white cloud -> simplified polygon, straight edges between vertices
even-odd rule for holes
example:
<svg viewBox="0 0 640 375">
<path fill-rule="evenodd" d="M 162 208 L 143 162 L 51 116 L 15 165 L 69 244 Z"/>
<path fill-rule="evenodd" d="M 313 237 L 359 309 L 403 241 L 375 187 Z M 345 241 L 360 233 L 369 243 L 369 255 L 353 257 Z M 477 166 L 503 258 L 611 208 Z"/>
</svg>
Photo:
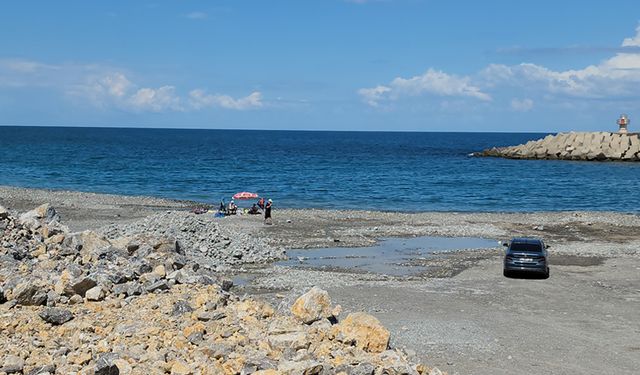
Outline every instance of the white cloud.
<svg viewBox="0 0 640 375">
<path fill-rule="evenodd" d="M 205 19 L 209 16 L 206 13 L 198 11 L 196 11 L 194 12 L 188 13 L 185 17 L 196 20 L 201 19 Z"/>
<path fill-rule="evenodd" d="M 131 82 L 127 79 L 125 75 L 121 73 L 113 73 L 115 74 L 108 75 L 102 78 L 99 83 L 107 90 L 109 94 L 118 97 L 123 97 L 130 88 L 132 86 Z"/>
<path fill-rule="evenodd" d="M 208 94 L 202 89 L 191 90 L 189 94 L 191 106 L 197 109 L 220 107 L 222 108 L 238 110 L 246 110 L 259 108 L 263 106 L 261 93 L 256 91 L 245 97 L 241 98 L 235 99 L 227 95 L 213 94 Z"/>
<path fill-rule="evenodd" d="M 133 108 L 140 111 L 144 111 L 161 112 L 167 110 L 182 111 L 181 100 L 175 93 L 175 88 L 172 86 L 164 86 L 157 89 L 147 88 L 142 88 L 138 90 L 128 99 L 127 103 Z"/>
<path fill-rule="evenodd" d="M 640 46 L 640 27 L 639 25 L 636 29 L 636 34 L 634 37 L 630 38 L 625 38 L 622 43 L 623 48 L 624 47 L 633 46 Z"/>
<path fill-rule="evenodd" d="M 405 95 L 416 96 L 425 93 L 429 93 L 442 96 L 454 96 L 471 97 L 487 101 L 492 99 L 488 94 L 484 93 L 477 87 L 471 84 L 469 77 L 460 77 L 431 69 L 429 69 L 425 74 L 407 79 L 401 78 L 396 78 L 391 82 L 391 86 L 394 90 L 395 95 Z"/>
<path fill-rule="evenodd" d="M 490 86 L 503 85 L 518 86 L 528 91 L 537 90 L 543 92 L 581 98 L 602 98 L 614 96 L 637 95 L 637 88 L 640 83 L 640 53 L 635 53 L 631 49 L 630 52 L 621 52 L 606 60 L 596 65 L 590 65 L 582 69 L 572 69 L 561 71 L 555 71 L 539 65 L 527 63 L 511 66 L 496 64 L 491 65 L 484 69 L 480 75 Z M 640 46 L 640 27 L 638 27 L 634 38 L 625 38 L 622 44 L 623 47 Z"/>
<path fill-rule="evenodd" d="M 0 67 L 17 73 L 33 73 L 37 71 L 49 69 L 56 69 L 56 67 L 50 65 L 44 64 L 38 62 L 21 59 L 0 59 Z"/>
<path fill-rule="evenodd" d="M 61 92 L 77 102 L 89 102 L 96 107 L 104 109 L 113 108 L 136 112 L 145 112 L 184 111 L 211 108 L 219 108 L 235 110 L 249 110 L 263 107 L 262 93 L 256 91 L 245 97 L 237 98 L 221 94 L 211 95 L 200 89 L 192 90 L 186 98 L 181 97 L 174 86 L 168 85 L 157 87 L 144 87 L 133 82 L 122 69 L 94 64 L 69 64 L 51 65 L 29 60 L 15 59 L 0 59 L 0 88 L 36 87 Z"/>
<path fill-rule="evenodd" d="M 511 108 L 516 111 L 525 112 L 530 111 L 533 107 L 534 103 L 533 100 L 527 98 L 523 99 L 519 99 L 515 98 L 511 100 Z"/>
<path fill-rule="evenodd" d="M 379 106 L 379 102 L 383 99 L 383 96 L 391 91 L 391 88 L 384 86 L 380 85 L 373 88 L 364 88 L 357 91 L 362 96 L 364 101 L 368 104 L 375 107 Z"/>
<path fill-rule="evenodd" d="M 132 83 L 121 73 L 114 73 L 98 78 L 94 78 L 93 82 L 83 87 L 82 93 L 93 99 L 93 103 L 101 107 L 107 107 L 112 104 L 122 109 L 132 110 L 137 112 L 144 111 L 156 112 L 198 110 L 212 108 L 221 108 L 235 110 L 249 110 L 263 107 L 262 94 L 256 91 L 245 97 L 235 99 L 228 95 L 218 94 L 214 95 L 208 94 L 202 89 L 195 89 L 190 92 L 188 97 L 184 99 L 177 94 L 174 86 L 167 85 L 157 88 L 139 87 Z"/>
<path fill-rule="evenodd" d="M 9 58 L 0 58 L 0 87 L 21 87 L 34 86 L 43 87 L 48 86 L 61 79 L 64 74 L 61 67 L 23 59 Z"/>
<path fill-rule="evenodd" d="M 430 68 L 427 72 L 422 75 L 409 78 L 405 78 L 399 77 L 392 80 L 390 84 L 386 86 L 380 85 L 376 87 L 360 89 L 358 92 L 366 103 L 372 106 L 378 106 L 380 101 L 385 100 L 396 100 L 402 97 L 409 96 L 418 96 L 426 93 L 438 96 L 446 96 L 469 97 L 484 101 L 491 101 L 491 96 L 486 93 L 482 92 L 480 88 L 471 83 L 470 77 L 460 77 L 435 70 Z"/>
<path fill-rule="evenodd" d="M 83 83 L 75 85 L 66 92 L 73 97 L 87 99 L 96 106 L 102 108 L 116 107 L 125 110 L 130 110 L 136 112 L 142 112 L 146 111 L 155 112 L 161 112 L 170 110 L 177 111 L 183 111 L 180 97 L 176 94 L 174 86 L 164 86 L 157 88 L 139 87 L 128 79 L 123 72 L 111 72 L 100 75 L 94 75 L 87 77 Z"/>
<path fill-rule="evenodd" d="M 357 91 L 367 105 L 378 106 L 384 101 L 398 100 L 405 97 L 429 94 L 446 97 L 471 98 L 483 101 L 490 101 L 494 97 L 499 97 L 506 92 L 509 97 L 524 95 L 531 98 L 553 99 L 555 103 L 564 98 L 568 100 L 583 99 L 609 99 L 637 97 L 640 84 L 640 48 L 640 25 L 634 37 L 624 39 L 620 50 L 611 57 L 597 64 L 590 65 L 580 69 L 554 70 L 537 64 L 523 63 L 516 65 L 491 64 L 476 74 L 462 77 L 431 69 L 422 75 L 409 78 L 397 78 L 386 85 L 361 89 Z M 534 99 L 515 99 L 508 102 L 514 110 L 531 110 Z"/>
</svg>

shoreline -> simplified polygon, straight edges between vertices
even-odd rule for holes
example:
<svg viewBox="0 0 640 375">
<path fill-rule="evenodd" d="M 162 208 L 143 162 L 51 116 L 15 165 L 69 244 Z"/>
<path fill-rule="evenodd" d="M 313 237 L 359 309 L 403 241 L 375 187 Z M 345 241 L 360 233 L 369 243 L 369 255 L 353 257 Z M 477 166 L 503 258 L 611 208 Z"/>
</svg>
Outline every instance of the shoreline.
<svg viewBox="0 0 640 375">
<path fill-rule="evenodd" d="M 359 221 L 371 224 L 390 223 L 396 225 L 401 222 L 423 226 L 431 223 L 431 228 L 417 228 L 414 232 L 406 227 L 393 229 L 378 227 L 373 228 L 379 238 L 422 235 L 422 233 L 450 236 L 467 236 L 463 230 L 455 231 L 447 230 L 439 231 L 434 227 L 463 223 L 490 223 L 502 228 L 506 223 L 519 224 L 531 224 L 533 230 L 545 235 L 543 225 L 558 223 L 584 223 L 588 225 L 600 224 L 618 226 L 640 226 L 640 214 L 634 212 L 577 210 L 555 211 L 422 211 L 409 212 L 403 211 L 317 209 L 280 208 L 276 205 L 274 209 L 283 225 L 288 220 L 315 217 L 323 221 L 339 219 L 339 224 L 347 226 Z M 44 203 L 49 203 L 63 214 L 65 222 L 72 227 L 76 224 L 81 227 L 89 213 L 80 210 L 90 210 L 94 217 L 94 226 L 101 226 L 111 222 L 134 219 L 165 210 L 186 210 L 205 203 L 187 200 L 178 200 L 148 196 L 137 196 L 75 191 L 28 188 L 0 185 L 0 202 L 4 201 L 7 208 L 20 211 L 25 211 Z M 481 237 L 493 238 L 503 234 L 490 229 L 472 228 L 468 232 L 482 233 Z M 232 220 L 241 217 L 251 219 L 249 215 L 238 215 L 225 218 Z"/>
<path fill-rule="evenodd" d="M 0 184 L 0 196 L 8 196 L 15 200 L 16 194 L 24 193 L 42 196 L 46 194 L 60 197 L 69 196 L 85 197 L 96 199 L 102 198 L 111 200 L 113 204 L 117 203 L 134 202 L 138 205 L 148 204 L 150 207 L 166 205 L 169 207 L 190 208 L 194 206 L 208 206 L 217 209 L 219 202 L 207 202 L 195 200 L 171 198 L 148 195 L 134 195 L 103 192 L 49 188 L 26 187 Z M 530 211 L 522 210 L 438 210 L 387 210 L 366 208 L 362 209 L 348 208 L 344 209 L 315 207 L 281 207 L 275 206 L 275 209 L 282 210 L 356 212 L 410 214 L 513 214 L 546 214 L 579 212 L 586 213 L 604 213 L 636 215 L 640 216 L 640 209 L 620 211 L 610 210 L 577 210 L 573 209 L 561 210 L 534 210 Z M 23 203 L 24 209 L 30 209 L 27 205 Z"/>
<path fill-rule="evenodd" d="M 475 237 L 503 240 L 516 236 L 542 236 L 551 246 L 551 276 L 548 280 L 503 278 L 501 270 L 501 251 L 498 247 L 480 252 L 467 251 L 451 252 L 424 261 L 430 272 L 410 277 L 401 277 L 327 269 L 305 269 L 279 266 L 267 263 L 231 265 L 218 271 L 222 276 L 248 275 L 245 283 L 234 287 L 239 295 L 245 293 L 283 308 L 289 307 L 295 298 L 315 285 L 329 292 L 333 302 L 342 306 L 344 312 L 365 311 L 377 317 L 392 333 L 392 347 L 402 348 L 414 359 L 433 365 L 450 374 L 503 374 L 541 372 L 569 374 L 593 371 L 632 374 L 640 365 L 637 355 L 639 329 L 636 317 L 640 302 L 637 273 L 640 268 L 640 239 L 636 234 L 640 228 L 640 215 L 612 212 L 456 213 L 429 212 L 415 213 L 360 211 L 273 209 L 273 226 L 263 225 L 262 218 L 249 215 L 215 219 L 209 215 L 187 214 L 188 204 L 164 199 L 18 188 L 0 187 L 0 204 L 11 210 L 24 211 L 49 202 L 60 214 L 63 222 L 75 231 L 119 225 L 129 227 L 150 217 L 196 217 L 225 231 L 265 242 L 276 249 L 368 246 L 383 238 L 424 236 Z M 538 333 L 524 341 L 517 332 L 525 332 L 533 323 Z M 525 354 L 533 347 L 537 348 L 535 359 Z"/>
</svg>

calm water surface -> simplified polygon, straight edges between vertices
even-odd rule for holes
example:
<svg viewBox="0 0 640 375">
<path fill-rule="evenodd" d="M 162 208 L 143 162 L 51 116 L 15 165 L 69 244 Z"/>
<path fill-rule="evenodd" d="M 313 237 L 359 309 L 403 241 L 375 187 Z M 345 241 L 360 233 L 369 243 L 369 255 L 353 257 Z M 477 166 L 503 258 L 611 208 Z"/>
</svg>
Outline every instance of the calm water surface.
<svg viewBox="0 0 640 375">
<path fill-rule="evenodd" d="M 275 207 L 347 208 L 402 211 L 526 211 L 555 210 L 606 210 L 637 212 L 640 199 L 640 163 L 606 163 L 514 160 L 470 157 L 469 153 L 493 146 L 513 145 L 539 138 L 546 134 L 466 133 L 321 132 L 84 128 L 0 127 L 0 185 L 74 190 L 195 200 L 214 203 L 240 190 L 254 191 L 274 199 Z"/>
<path fill-rule="evenodd" d="M 496 241 L 482 238 L 462 237 L 435 237 L 425 236 L 413 238 L 393 238 L 385 239 L 370 247 L 348 248 L 340 248 L 300 249 L 286 250 L 289 260 L 278 262 L 279 265 L 308 268 L 345 269 L 398 276 L 410 275 L 425 271 L 428 267 L 414 260 L 425 259 L 434 253 L 446 251 L 466 249 L 470 250 L 492 248 L 499 246 Z"/>
</svg>

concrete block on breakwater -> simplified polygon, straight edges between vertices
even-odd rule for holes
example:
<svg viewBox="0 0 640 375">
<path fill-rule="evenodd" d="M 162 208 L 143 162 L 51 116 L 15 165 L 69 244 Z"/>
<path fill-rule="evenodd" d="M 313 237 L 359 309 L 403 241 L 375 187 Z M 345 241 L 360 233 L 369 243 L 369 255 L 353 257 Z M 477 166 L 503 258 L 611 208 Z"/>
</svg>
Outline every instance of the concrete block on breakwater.
<svg viewBox="0 0 640 375">
<path fill-rule="evenodd" d="M 502 157 L 516 159 L 547 159 L 613 161 L 640 161 L 640 140 L 637 133 L 631 133 L 625 134 L 605 132 L 571 132 L 569 133 L 559 133 L 555 135 L 549 135 L 541 139 L 514 146 L 490 148 L 473 155 L 478 156 Z"/>
</svg>

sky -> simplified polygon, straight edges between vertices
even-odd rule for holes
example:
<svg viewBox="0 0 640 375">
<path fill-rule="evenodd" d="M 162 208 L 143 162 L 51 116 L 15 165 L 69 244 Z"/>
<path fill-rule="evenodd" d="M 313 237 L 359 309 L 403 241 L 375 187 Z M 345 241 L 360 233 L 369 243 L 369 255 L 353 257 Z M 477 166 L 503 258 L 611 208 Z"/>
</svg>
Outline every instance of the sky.
<svg viewBox="0 0 640 375">
<path fill-rule="evenodd" d="M 316 130 L 514 132 L 616 131 L 616 118 L 624 112 L 631 118 L 630 131 L 640 124 L 640 1 L 547 0 L 525 1 L 501 0 L 363 0 L 223 1 L 170 0 L 164 1 L 36 1 L 22 0 L 0 4 L 0 125 Z"/>
</svg>

